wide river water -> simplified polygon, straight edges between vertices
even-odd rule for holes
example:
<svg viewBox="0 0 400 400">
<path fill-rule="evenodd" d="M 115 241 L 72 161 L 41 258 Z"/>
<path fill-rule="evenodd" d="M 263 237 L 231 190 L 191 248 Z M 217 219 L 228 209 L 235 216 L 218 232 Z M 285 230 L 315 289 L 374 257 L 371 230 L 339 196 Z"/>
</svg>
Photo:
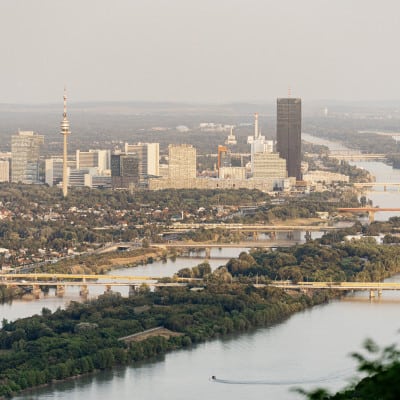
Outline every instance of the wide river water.
<svg viewBox="0 0 400 400">
<path fill-rule="evenodd" d="M 359 292 L 341 299 L 298 313 L 282 323 L 249 333 L 204 343 L 187 350 L 172 352 L 161 358 L 135 366 L 113 370 L 35 390 L 17 397 L 18 400 L 39 399 L 131 400 L 132 398 L 144 400 L 156 399 L 161 400 L 199 399 L 220 400 L 265 399 L 283 400 L 304 398 L 290 390 L 296 386 L 308 389 L 321 386 L 334 390 L 341 388 L 355 376 L 355 364 L 349 353 L 360 350 L 364 339 L 371 338 L 383 346 L 398 342 L 400 295 L 395 292 L 385 292 L 381 298 L 370 301 L 367 293 Z M 53 310 L 71 300 L 77 300 L 77 292 L 68 292 L 63 299 L 56 298 L 52 293 L 44 299 L 29 302 L 17 301 L 0 306 L 0 316 L 11 320 L 40 312 L 43 306 Z M 120 274 L 170 275 L 180 268 L 197 265 L 201 259 L 183 257 L 166 263 L 159 262 L 131 269 L 119 270 Z M 400 181 L 400 172 L 380 162 L 356 162 L 358 166 L 365 168 L 375 175 L 377 181 Z M 395 206 L 399 204 L 400 192 L 371 193 L 366 196 L 379 206 Z M 213 268 L 225 263 L 227 258 L 236 256 L 244 249 L 214 249 L 212 255 L 218 257 L 210 261 Z M 337 144 L 302 135 L 305 140 L 328 145 L 337 148 Z M 376 219 L 386 219 L 393 214 L 376 214 Z M 209 379 L 213 375 L 226 382 L 214 382 Z M 400 282 L 400 276 L 391 279 Z"/>
</svg>

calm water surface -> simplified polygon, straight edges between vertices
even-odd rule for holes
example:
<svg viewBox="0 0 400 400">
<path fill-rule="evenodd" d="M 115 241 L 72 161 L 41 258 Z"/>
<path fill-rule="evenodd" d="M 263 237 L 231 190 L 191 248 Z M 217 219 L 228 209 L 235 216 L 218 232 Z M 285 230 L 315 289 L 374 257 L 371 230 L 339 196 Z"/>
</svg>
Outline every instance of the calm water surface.
<svg viewBox="0 0 400 400">
<path fill-rule="evenodd" d="M 351 352 L 360 350 L 363 341 L 368 337 L 383 345 L 399 342 L 398 332 L 399 328 L 400 293 L 384 292 L 382 298 L 370 301 L 366 293 L 359 292 L 340 301 L 334 301 L 297 314 L 280 324 L 251 333 L 220 340 L 215 340 L 184 350 L 171 353 L 156 361 L 103 373 L 41 389 L 15 398 L 19 400 L 35 399 L 69 399 L 104 400 L 114 399 L 201 400 L 208 399 L 213 400 L 272 399 L 276 400 L 297 399 L 303 398 L 289 390 L 294 386 L 309 388 L 321 386 L 336 390 L 344 386 L 355 374 L 355 362 L 348 356 Z M 201 260 L 177 259 L 176 265 L 156 263 L 131 270 L 127 269 L 120 272 L 129 274 L 166 275 L 184 267 L 198 264 Z M 391 179 L 400 183 L 400 172 L 379 162 L 355 163 L 371 171 L 379 181 Z M 372 199 L 376 206 L 400 206 L 400 192 L 387 193 L 370 193 L 367 197 Z M 23 308 L 31 314 L 35 308 L 38 312 L 45 305 L 50 308 L 65 305 L 65 300 L 52 297 L 35 302 L 23 303 Z M 9 306 L 4 304 L 0 309 L 12 319 L 18 317 L 20 305 L 15 301 Z M 209 379 L 213 375 L 233 383 L 216 383 Z M 213 268 L 224 263 L 224 259 L 212 260 Z M 391 214 L 381 213 L 376 219 L 387 219 Z M 302 385 L 294 384 L 299 381 L 312 382 Z M 390 280 L 400 281 L 400 275 Z"/>
</svg>

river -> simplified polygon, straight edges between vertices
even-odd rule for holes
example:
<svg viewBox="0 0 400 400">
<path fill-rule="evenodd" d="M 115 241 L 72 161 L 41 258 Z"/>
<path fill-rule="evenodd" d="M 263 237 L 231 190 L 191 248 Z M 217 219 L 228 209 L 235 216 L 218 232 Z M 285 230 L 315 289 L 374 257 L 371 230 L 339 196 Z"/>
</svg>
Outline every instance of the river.
<svg viewBox="0 0 400 400">
<path fill-rule="evenodd" d="M 204 343 L 187 350 L 172 352 L 159 359 L 132 367 L 117 369 L 43 388 L 18 396 L 17 400 L 38 399 L 69 399 L 104 400 L 115 399 L 122 400 L 135 398 L 143 400 L 217 399 L 222 400 L 263 399 L 285 400 L 304 398 L 290 390 L 294 385 L 309 389 L 321 386 L 336 390 L 344 386 L 355 374 L 355 362 L 348 356 L 351 352 L 360 350 L 363 341 L 369 336 L 382 345 L 398 343 L 400 295 L 395 292 L 384 292 L 382 298 L 370 301 L 366 293 L 358 292 L 342 299 L 298 313 L 280 324 L 249 333 Z M 392 179 L 400 183 L 400 172 L 380 162 L 356 162 L 375 175 L 377 181 Z M 37 312 L 44 306 L 54 309 L 65 304 L 66 299 L 49 298 L 23 304 L 22 308 L 29 309 L 30 314 Z M 152 275 L 181 268 L 181 265 L 155 263 L 134 269 L 134 274 Z M 396 206 L 400 198 L 400 193 L 391 192 L 368 194 L 374 205 L 387 206 Z M 19 303 L 15 301 L 10 305 L 1 305 L 1 312 L 13 319 L 19 316 Z M 174 262 L 182 263 L 182 267 L 197 265 L 201 259 L 178 259 Z M 225 383 L 210 381 L 211 374 L 228 382 Z M 213 267 L 225 263 L 222 258 L 212 260 Z M 382 213 L 376 219 L 387 219 L 391 214 Z M 318 142 L 320 140 L 307 137 L 308 141 Z M 237 255 L 242 249 L 238 249 L 236 254 L 230 253 L 228 257 Z M 329 146 L 338 146 L 330 141 Z M 299 385 L 299 381 L 308 383 Z M 400 277 L 393 277 L 397 282 Z"/>
</svg>

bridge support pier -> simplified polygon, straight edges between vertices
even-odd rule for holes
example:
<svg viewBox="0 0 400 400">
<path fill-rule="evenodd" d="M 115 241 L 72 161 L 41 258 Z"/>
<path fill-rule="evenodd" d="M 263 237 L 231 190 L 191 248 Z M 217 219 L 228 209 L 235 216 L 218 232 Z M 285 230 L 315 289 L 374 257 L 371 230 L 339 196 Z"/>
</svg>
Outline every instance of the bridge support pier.
<svg viewBox="0 0 400 400">
<path fill-rule="evenodd" d="M 138 286 L 136 285 L 130 285 L 129 287 L 129 291 L 128 295 L 129 297 L 133 297 L 133 296 L 137 295 L 138 291 Z"/>
<path fill-rule="evenodd" d="M 382 289 L 379 289 L 378 292 L 378 297 L 381 297 L 382 295 Z"/>
<path fill-rule="evenodd" d="M 374 222 L 375 216 L 375 211 L 368 211 L 368 215 L 369 221 L 370 223 Z"/>
<path fill-rule="evenodd" d="M 81 297 L 87 297 L 89 293 L 89 290 L 87 285 L 82 285 L 79 293 Z"/>
<path fill-rule="evenodd" d="M 209 247 L 205 248 L 205 259 L 208 260 L 210 259 L 211 255 L 211 249 L 212 248 Z"/>
<path fill-rule="evenodd" d="M 41 291 L 42 293 L 40 286 L 38 285 L 33 285 L 32 292 L 33 295 L 35 299 L 39 299 L 40 297 Z"/>
<path fill-rule="evenodd" d="M 56 296 L 61 297 L 63 297 L 65 293 L 65 286 L 63 285 L 57 285 L 56 288 Z"/>
<path fill-rule="evenodd" d="M 371 289 L 369 293 L 369 298 L 371 299 L 375 298 L 375 294 L 374 290 Z"/>
<path fill-rule="evenodd" d="M 306 231 L 305 235 L 305 239 L 307 243 L 308 242 L 312 240 L 311 232 L 310 231 Z"/>
</svg>

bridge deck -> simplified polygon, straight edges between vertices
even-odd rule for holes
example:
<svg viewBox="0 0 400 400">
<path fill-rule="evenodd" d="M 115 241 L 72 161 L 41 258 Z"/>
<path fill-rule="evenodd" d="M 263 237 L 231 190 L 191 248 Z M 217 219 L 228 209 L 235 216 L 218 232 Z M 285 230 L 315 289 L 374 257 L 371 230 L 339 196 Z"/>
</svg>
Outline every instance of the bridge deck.
<svg viewBox="0 0 400 400">
<path fill-rule="evenodd" d="M 400 283 L 388 282 L 301 282 L 297 283 L 285 282 L 279 282 L 275 283 L 271 283 L 270 286 L 288 289 L 323 289 L 346 290 L 400 290 Z"/>
</svg>

